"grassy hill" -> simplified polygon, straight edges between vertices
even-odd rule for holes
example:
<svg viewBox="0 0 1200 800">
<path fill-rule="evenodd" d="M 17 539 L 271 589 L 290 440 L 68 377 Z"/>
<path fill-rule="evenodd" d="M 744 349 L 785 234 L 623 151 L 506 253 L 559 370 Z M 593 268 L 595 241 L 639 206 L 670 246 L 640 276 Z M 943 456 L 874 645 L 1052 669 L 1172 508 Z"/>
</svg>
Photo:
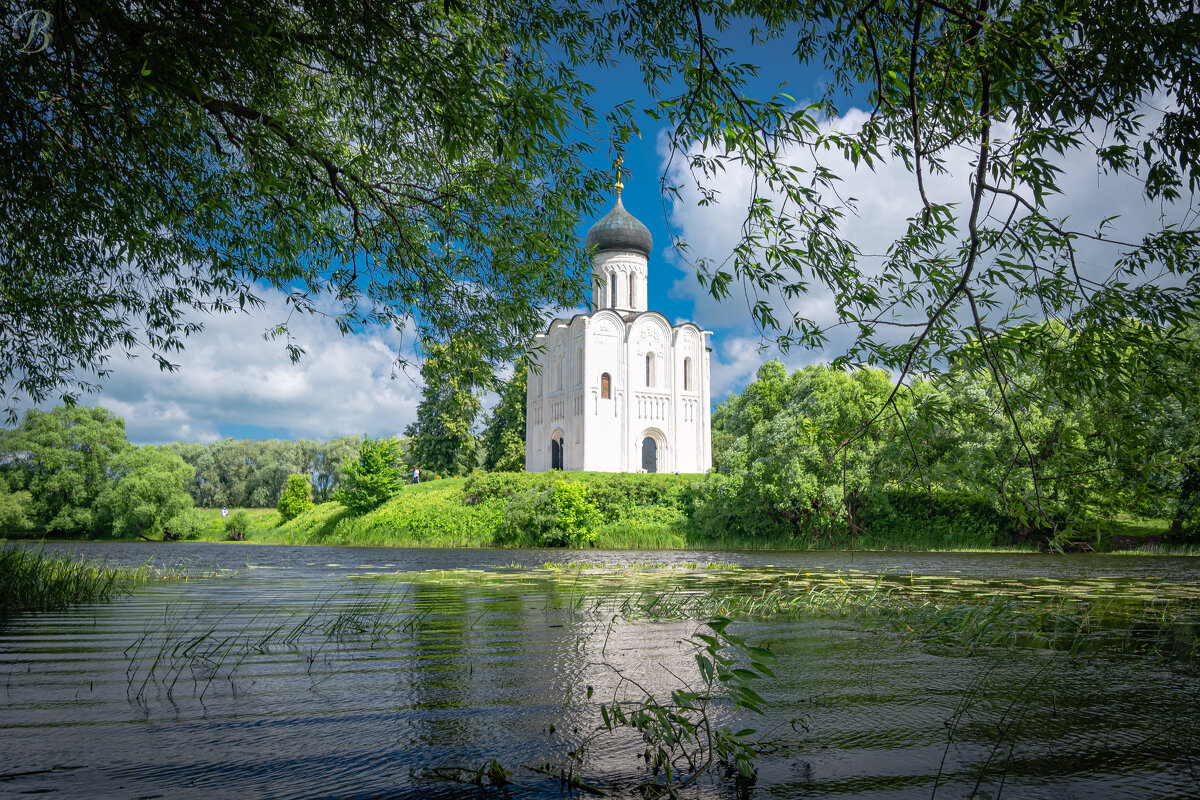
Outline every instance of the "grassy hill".
<svg viewBox="0 0 1200 800">
<path fill-rule="evenodd" d="M 556 484 L 569 484 L 586 487 L 585 497 L 597 512 L 587 545 L 605 548 L 680 548 L 699 545 L 686 540 L 686 489 L 703 476 L 590 473 L 478 473 L 472 477 L 440 480 L 406 486 L 382 507 L 356 518 L 337 502 L 324 503 L 284 524 L 276 511 L 255 510 L 246 539 L 257 543 L 380 546 L 476 547 L 511 546 L 537 546 L 547 543 L 522 534 L 505 514 L 513 504 L 531 506 L 535 517 L 540 511 L 542 523 L 553 525 L 546 517 Z M 213 528 L 202 538 L 215 541 L 226 538 L 215 515 Z"/>
</svg>

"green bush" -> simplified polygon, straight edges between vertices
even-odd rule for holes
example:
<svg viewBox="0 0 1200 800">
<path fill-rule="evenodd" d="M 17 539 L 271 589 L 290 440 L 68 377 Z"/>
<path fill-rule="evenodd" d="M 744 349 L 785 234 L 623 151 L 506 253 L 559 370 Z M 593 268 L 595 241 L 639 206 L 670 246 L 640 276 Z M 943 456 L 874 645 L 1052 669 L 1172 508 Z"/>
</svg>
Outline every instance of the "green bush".
<svg viewBox="0 0 1200 800">
<path fill-rule="evenodd" d="M 357 459 L 352 459 L 343 468 L 343 484 L 334 494 L 334 499 L 357 515 L 365 514 L 381 505 L 399 492 L 403 485 L 402 464 L 403 453 L 401 443 L 393 438 L 376 440 L 365 436 Z"/>
<path fill-rule="evenodd" d="M 210 522 L 208 516 L 203 512 L 194 508 L 188 508 L 177 513 L 166 522 L 164 528 L 164 538 L 175 540 L 194 540 L 200 538 L 202 534 L 210 529 Z"/>
<path fill-rule="evenodd" d="M 572 547 L 590 546 L 596 541 L 597 529 L 603 520 L 601 513 L 590 497 L 589 489 L 580 483 L 560 480 L 548 488 L 533 487 L 512 495 L 506 505 L 504 519 L 497 531 L 495 539 L 498 544 L 513 546 Z"/>
<path fill-rule="evenodd" d="M 931 496 L 923 492 L 906 489 L 894 489 L 870 494 L 861 512 L 863 528 L 868 539 L 874 538 L 890 546 L 901 545 L 911 548 L 951 548 L 986 547 L 1011 544 L 1019 523 L 1015 518 L 997 511 L 988 499 L 980 496 L 935 493 Z"/>
<path fill-rule="evenodd" d="M 596 537 L 595 528 L 601 523 L 601 515 L 597 507 L 589 498 L 589 490 L 578 483 L 561 482 L 555 486 L 552 497 L 553 503 L 557 510 L 557 518 L 555 526 L 543 539 L 544 544 L 557 547 L 586 546 L 592 544 Z"/>
<path fill-rule="evenodd" d="M 308 474 L 290 474 L 277 506 L 278 511 L 284 522 L 289 521 L 305 511 L 314 507 L 312 486 Z"/>
<path fill-rule="evenodd" d="M 225 531 L 229 534 L 229 538 L 236 541 L 243 540 L 250 525 L 250 517 L 247 511 L 243 510 L 237 510 L 230 515 L 226 520 L 224 524 Z"/>
<path fill-rule="evenodd" d="M 494 538 L 495 543 L 502 546 L 525 547 L 536 547 L 541 545 L 554 528 L 558 520 L 558 511 L 553 500 L 553 490 L 547 489 L 530 488 L 514 494 L 507 499 L 502 524 L 497 528 Z"/>
</svg>

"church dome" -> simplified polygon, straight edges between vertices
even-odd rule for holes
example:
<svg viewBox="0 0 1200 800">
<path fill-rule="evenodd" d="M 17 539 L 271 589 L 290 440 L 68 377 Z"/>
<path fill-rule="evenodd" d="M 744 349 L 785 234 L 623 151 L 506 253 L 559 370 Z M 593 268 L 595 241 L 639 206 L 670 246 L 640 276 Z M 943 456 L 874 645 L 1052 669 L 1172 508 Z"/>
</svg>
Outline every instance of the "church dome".
<svg viewBox="0 0 1200 800">
<path fill-rule="evenodd" d="M 651 253 L 653 241 L 650 231 L 638 220 L 625 209 L 619 194 L 612 210 L 592 226 L 585 237 L 585 247 L 599 252 L 610 250 L 636 251 L 648 257 Z"/>
</svg>

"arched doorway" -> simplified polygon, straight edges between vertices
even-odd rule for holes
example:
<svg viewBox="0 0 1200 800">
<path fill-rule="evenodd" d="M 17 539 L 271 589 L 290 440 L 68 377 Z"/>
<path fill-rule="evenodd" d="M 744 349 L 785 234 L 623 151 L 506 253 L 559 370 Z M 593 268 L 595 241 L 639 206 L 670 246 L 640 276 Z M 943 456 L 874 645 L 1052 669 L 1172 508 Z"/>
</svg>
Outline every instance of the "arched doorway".
<svg viewBox="0 0 1200 800">
<path fill-rule="evenodd" d="M 564 443 L 561 434 L 553 436 L 551 443 L 551 469 L 564 470 Z"/>
<path fill-rule="evenodd" d="M 657 453 L 658 448 L 656 440 L 652 436 L 647 436 L 643 439 L 642 446 L 642 471 L 649 473 L 656 473 L 658 464 Z"/>
</svg>

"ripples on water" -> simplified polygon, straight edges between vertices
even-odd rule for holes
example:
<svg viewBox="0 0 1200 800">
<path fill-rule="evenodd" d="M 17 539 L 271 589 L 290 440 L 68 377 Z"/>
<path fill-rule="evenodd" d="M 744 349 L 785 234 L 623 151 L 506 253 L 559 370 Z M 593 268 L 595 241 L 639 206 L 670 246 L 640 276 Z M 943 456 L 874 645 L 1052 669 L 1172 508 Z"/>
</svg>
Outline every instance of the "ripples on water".
<svg viewBox="0 0 1200 800">
<path fill-rule="evenodd" d="M 611 622 L 611 606 L 596 606 L 549 582 L 411 584 L 352 577 L 367 572 L 505 565 L 517 557 L 530 566 L 557 554 L 202 547 L 171 550 L 196 558 L 255 559 L 231 578 L 147 586 L 114 603 L 60 613 L 21 615 L 0 631 L 0 689 L 3 693 L 0 796 L 42 792 L 61 797 L 195 797 L 346 798 L 502 796 L 502 792 L 428 778 L 431 768 L 478 765 L 494 758 L 514 772 L 512 796 L 561 796 L 558 784 L 519 767 L 560 757 L 599 721 L 584 687 L 595 685 L 597 701 L 612 694 L 615 666 L 662 696 L 696 672 L 687 640 L 694 622 Z M 1022 650 L 968 654 L 927 650 L 897 634 L 830 620 L 742 623 L 738 632 L 778 653 L 777 680 L 761 687 L 772 708 L 767 718 L 733 719 L 728 708 L 718 712 L 727 724 L 776 730 L 776 748 L 759 762 L 759 780 L 740 795 L 755 798 L 1200 797 L 1200 679 L 1180 666 Z M 629 740 L 616 736 L 598 741 L 582 773 L 613 793 L 640 777 Z M 792 558 L 778 554 L 639 554 L 639 560 L 731 559 L 763 565 Z M 988 557 L 940 566 L 995 578 L 1022 569 Z M 715 781 L 698 789 L 706 797 L 739 797 L 734 785 Z M 1126 569 L 1151 576 L 1163 561 L 1134 558 Z M 868 570 L 913 569 L 894 558 L 854 566 Z M 144 549 L 109 549 L 111 557 L 144 561 Z M 1090 566 L 1087 573 L 1125 574 L 1108 560 Z M 1057 574 L 1066 560 L 1041 559 L 1041 569 Z"/>
</svg>

